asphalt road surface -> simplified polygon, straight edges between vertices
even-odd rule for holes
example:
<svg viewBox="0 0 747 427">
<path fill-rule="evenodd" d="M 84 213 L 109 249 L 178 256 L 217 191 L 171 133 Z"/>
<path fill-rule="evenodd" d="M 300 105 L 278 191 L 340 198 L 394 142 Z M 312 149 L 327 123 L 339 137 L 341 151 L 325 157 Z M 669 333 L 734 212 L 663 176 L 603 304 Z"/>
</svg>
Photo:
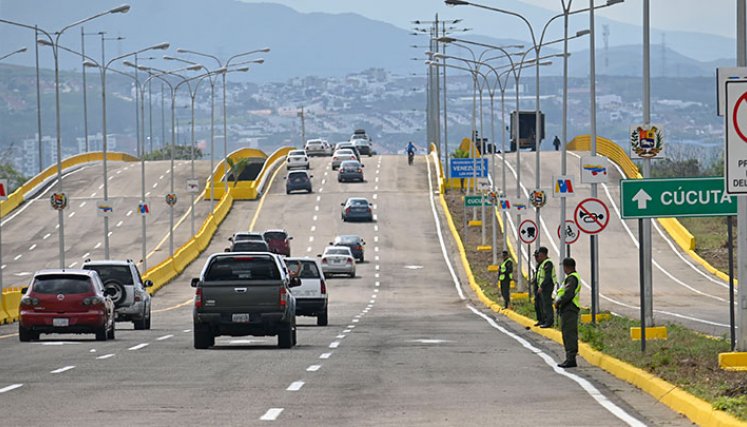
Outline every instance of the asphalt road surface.
<svg viewBox="0 0 747 427">
<path fill-rule="evenodd" d="M 0 419 L 6 425 L 266 425 L 316 426 L 323 425 L 517 425 L 582 425 L 593 426 L 690 424 L 649 397 L 582 362 L 579 369 L 565 371 L 555 367 L 563 349 L 483 310 L 463 284 L 450 235 L 436 226 L 433 197 L 426 160 L 421 156 L 408 168 L 405 156 L 364 158 L 367 183 L 339 184 L 327 158 L 313 159 L 314 194 L 285 195 L 283 179 L 276 179 L 263 202 L 237 202 L 204 255 L 154 298 L 152 331 L 117 330 L 117 341 L 100 343 L 87 336 L 43 336 L 40 343 L 18 343 L 13 325 L 0 327 Z M 358 266 L 356 279 L 329 279 L 329 327 L 317 327 L 313 318 L 299 318 L 298 347 L 279 351 L 275 337 L 218 338 L 212 350 L 193 350 L 190 278 L 198 274 L 208 254 L 223 250 L 232 232 L 250 229 L 284 228 L 291 232 L 293 256 L 316 256 L 337 233 L 358 233 L 366 239 L 366 262 Z M 341 223 L 340 204 L 347 196 L 365 196 L 375 204 L 376 223 Z"/>
<path fill-rule="evenodd" d="M 720 336 L 729 333 L 728 285 L 703 269 L 676 245 L 654 220 L 652 246 L 653 262 L 654 319 L 660 325 L 669 322 L 676 322 L 712 335 Z M 619 182 L 623 175 L 611 164 L 608 183 L 598 187 L 598 196 L 609 208 L 610 220 L 605 230 L 599 234 L 600 290 L 600 308 L 635 318 L 640 316 L 640 298 L 637 220 L 621 220 Z M 553 259 L 557 261 L 559 254 L 559 241 L 557 230 L 560 223 L 560 199 L 552 197 L 550 184 L 553 176 L 560 176 L 561 154 L 556 152 L 542 152 L 540 183 L 548 194 L 548 204 L 541 210 L 542 218 L 540 238 L 542 245 L 547 246 Z M 582 294 L 582 304 L 590 305 L 590 238 L 584 234 L 571 247 L 571 253 L 576 259 L 579 271 L 585 282 L 585 290 Z M 576 196 L 568 199 L 566 218 L 572 221 L 576 205 L 590 195 L 590 185 L 580 183 L 578 178 L 580 157 L 589 154 L 569 152 L 567 156 L 567 171 L 576 177 Z M 535 187 L 535 153 L 523 152 L 521 162 L 522 193 L 525 198 Z M 509 165 L 506 172 L 508 195 L 516 196 L 516 154 L 512 153 L 505 157 Z M 496 155 L 496 176 L 501 177 L 501 157 Z M 516 242 L 515 217 L 512 222 L 512 241 Z M 536 219 L 533 212 L 523 218 Z"/>
<path fill-rule="evenodd" d="M 56 185 L 49 185 L 3 220 L 3 254 L 2 271 L 4 288 L 26 284 L 34 271 L 45 268 L 59 268 L 58 216 L 49 203 L 49 196 L 56 191 Z M 67 171 L 63 178 L 63 190 L 69 198 L 68 208 L 64 211 L 65 237 L 65 266 L 69 268 L 79 267 L 86 258 L 104 259 L 104 232 L 103 217 L 97 217 L 97 202 L 103 200 L 102 163 L 90 163 L 79 168 Z M 110 258 L 142 260 L 141 217 L 138 212 L 138 205 L 141 199 L 141 171 L 139 162 L 109 162 L 109 198 L 113 205 L 114 213 L 109 219 L 110 243 Z M 164 199 L 170 188 L 170 161 L 150 161 L 146 163 L 146 197 L 152 212 L 146 218 L 148 265 L 152 266 L 169 256 L 168 234 L 169 230 L 169 209 Z M 191 175 L 190 161 L 176 161 L 175 166 L 174 186 L 178 201 L 174 208 L 175 224 L 181 221 L 174 234 L 175 249 L 191 238 L 191 216 L 187 215 L 191 197 L 186 191 L 186 181 Z M 210 201 L 197 201 L 195 212 L 195 221 L 197 230 L 210 211 Z M 195 174 L 203 183 L 209 172 L 209 161 L 196 161 Z"/>
</svg>

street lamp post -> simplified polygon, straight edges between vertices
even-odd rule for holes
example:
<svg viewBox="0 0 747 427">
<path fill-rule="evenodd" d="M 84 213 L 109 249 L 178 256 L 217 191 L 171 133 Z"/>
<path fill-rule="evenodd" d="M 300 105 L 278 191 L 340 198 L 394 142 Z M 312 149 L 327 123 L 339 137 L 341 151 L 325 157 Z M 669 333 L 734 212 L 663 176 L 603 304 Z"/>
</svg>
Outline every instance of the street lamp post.
<svg viewBox="0 0 747 427">
<path fill-rule="evenodd" d="M 50 32 L 42 30 L 37 27 L 3 19 L 0 19 L 0 23 L 3 23 L 29 29 L 34 30 L 44 35 L 48 39 L 37 39 L 37 42 L 50 46 L 52 50 L 54 61 L 55 89 L 55 119 L 56 137 L 57 171 L 57 192 L 63 194 L 62 173 L 61 120 L 60 107 L 59 51 L 57 47 L 61 37 L 65 31 L 73 27 L 81 25 L 87 22 L 109 14 L 122 13 L 126 13 L 130 10 L 130 5 L 123 5 L 80 20 L 66 26 L 55 32 Z M 64 212 L 61 208 L 58 213 L 59 259 L 60 268 L 65 268 L 64 216 Z"/>
</svg>

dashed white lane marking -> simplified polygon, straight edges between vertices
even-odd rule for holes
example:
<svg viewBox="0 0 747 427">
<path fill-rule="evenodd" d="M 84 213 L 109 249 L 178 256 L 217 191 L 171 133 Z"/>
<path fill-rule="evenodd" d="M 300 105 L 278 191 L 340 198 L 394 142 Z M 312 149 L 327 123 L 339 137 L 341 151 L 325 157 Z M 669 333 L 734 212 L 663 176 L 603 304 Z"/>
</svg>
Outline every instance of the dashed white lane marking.
<svg viewBox="0 0 747 427">
<path fill-rule="evenodd" d="M 100 360 L 104 360 L 115 356 L 115 354 L 104 354 L 106 355 L 99 356 L 95 359 Z"/>
<path fill-rule="evenodd" d="M 350 333 L 351 331 L 351 329 L 347 329 L 343 330 L 343 333 Z"/>
<path fill-rule="evenodd" d="M 321 183 L 323 186 L 326 182 L 326 179 L 322 179 Z"/>
<path fill-rule="evenodd" d="M 102 184 L 100 185 L 99 185 L 98 189 L 101 190 L 102 189 L 104 185 Z"/>
<path fill-rule="evenodd" d="M 378 191 L 379 190 L 379 186 L 377 185 L 375 185 L 374 190 L 374 191 Z"/>
<path fill-rule="evenodd" d="M 369 304 L 374 304 L 375 303 L 375 299 L 371 299 L 369 302 Z"/>
<path fill-rule="evenodd" d="M 379 273 L 375 273 L 375 278 L 379 278 L 380 276 L 380 274 Z"/>
<path fill-rule="evenodd" d="M 48 233 L 43 236 L 43 240 L 44 240 L 48 239 L 51 235 L 51 233 Z"/>
<path fill-rule="evenodd" d="M 336 338 L 339 339 L 343 339 L 347 336 L 344 334 L 339 334 L 341 335 L 337 335 Z"/>
<path fill-rule="evenodd" d="M 118 175 L 122 173 L 122 170 L 118 170 L 116 173 L 117 175 L 118 173 Z"/>
<path fill-rule="evenodd" d="M 376 221 L 378 221 L 378 215 L 376 214 L 373 215 L 373 220 Z M 376 206 L 374 206 L 374 209 L 376 209 Z"/>
<path fill-rule="evenodd" d="M 133 214 L 133 210 L 131 210 L 125 215 L 128 217 L 129 217 Z"/>
<path fill-rule="evenodd" d="M 75 366 L 65 366 L 65 367 L 50 371 L 51 374 L 58 374 L 66 371 L 71 370 L 75 368 Z"/>
<path fill-rule="evenodd" d="M 321 196 L 317 196 L 316 199 L 317 203 L 318 202 L 321 200 Z"/>
<path fill-rule="evenodd" d="M 162 180 L 163 179 L 165 175 L 161 175 L 160 177 L 159 175 L 159 180 Z"/>
<path fill-rule="evenodd" d="M 321 367 L 321 365 L 311 365 L 305 370 L 308 372 L 318 372 Z"/>
<path fill-rule="evenodd" d="M 149 197 L 151 194 L 151 192 L 148 192 L 144 195 L 147 197 Z"/>
<path fill-rule="evenodd" d="M 318 212 L 319 211 L 319 207 L 317 204 L 314 209 Z"/>
<path fill-rule="evenodd" d="M 158 184 L 157 182 L 155 183 L 154 183 L 152 187 L 153 189 L 157 188 Z"/>
<path fill-rule="evenodd" d="M 77 261 L 72 263 L 67 267 L 70 268 L 74 268 L 78 263 Z"/>
<path fill-rule="evenodd" d="M 59 224 L 56 224 L 55 227 L 56 230 L 60 229 L 59 228 Z"/>
<path fill-rule="evenodd" d="M 360 314 L 359 314 L 355 315 L 356 320 L 357 319 L 359 319 L 363 316 Z"/>
<path fill-rule="evenodd" d="M 116 225 L 116 227 L 121 227 L 123 223 L 123 222 L 121 219 Z"/>
<path fill-rule="evenodd" d="M 378 225 L 374 225 L 374 231 L 378 232 L 379 230 L 379 229 Z"/>
<path fill-rule="evenodd" d="M 81 208 L 82 208 L 88 203 L 85 201 L 83 202 L 78 206 Z"/>
<path fill-rule="evenodd" d="M 316 228 L 316 226 L 311 226 L 310 230 L 311 232 L 315 232 Z"/>
<path fill-rule="evenodd" d="M 352 321 L 353 323 L 357 323 L 361 320 L 359 319 L 353 319 Z"/>
<path fill-rule="evenodd" d="M 288 391 L 299 391 L 303 386 L 305 384 L 304 381 L 296 381 L 292 383 L 285 389 Z"/>
<path fill-rule="evenodd" d="M 29 248 L 29 249 L 27 250 L 32 251 L 37 247 L 37 244 L 32 244 Z"/>
<path fill-rule="evenodd" d="M 380 266 L 378 265 L 379 264 L 375 265 L 375 270 L 378 271 L 380 270 Z"/>
<path fill-rule="evenodd" d="M 109 237 L 111 237 L 113 233 L 111 230 L 108 234 Z"/>
<path fill-rule="evenodd" d="M 329 359 L 331 357 L 332 353 L 333 352 L 328 352 L 330 353 L 325 353 L 321 354 L 319 358 L 322 359 Z"/>
<path fill-rule="evenodd" d="M 376 172 L 377 176 L 380 172 L 380 170 L 377 169 Z"/>
<path fill-rule="evenodd" d="M 309 242 L 313 242 L 314 240 L 314 236 L 310 236 L 309 238 Z"/>
<path fill-rule="evenodd" d="M 374 249 L 375 252 L 379 252 L 379 248 L 377 245 Z"/>
<path fill-rule="evenodd" d="M 380 282 L 378 281 L 376 281 L 375 284 L 376 287 L 379 287 L 380 286 Z"/>
<path fill-rule="evenodd" d="M 76 212 L 74 211 L 69 214 L 69 218 L 73 218 L 71 217 L 75 216 Z"/>
<path fill-rule="evenodd" d="M 169 335 L 160 336 L 162 337 L 157 338 L 157 341 L 161 341 L 169 339 L 173 337 L 175 335 L 171 334 L 167 334 Z"/>
<path fill-rule="evenodd" d="M 375 182 L 378 183 L 379 181 L 379 177 L 377 177 L 379 176 L 375 177 Z"/>
<path fill-rule="evenodd" d="M 100 243 L 99 241 L 94 247 L 94 249 L 99 249 L 102 245 L 101 241 Z"/>
<path fill-rule="evenodd" d="M 0 388 L 0 393 L 5 393 L 12 390 L 19 388 L 23 386 L 23 384 L 12 384 L 14 385 L 7 386 L 3 388 Z"/>
<path fill-rule="evenodd" d="M 90 252 L 87 252 L 80 257 L 84 259 L 85 259 L 89 257 L 90 256 Z"/>
<path fill-rule="evenodd" d="M 348 325 L 347 328 L 352 329 L 353 329 L 357 326 L 353 325 Z"/>
<path fill-rule="evenodd" d="M 323 188 L 321 188 L 317 191 L 320 193 L 322 193 L 323 192 Z"/>
<path fill-rule="evenodd" d="M 189 329 L 186 329 L 181 332 L 188 333 L 192 331 L 193 330 Z"/>
<path fill-rule="evenodd" d="M 164 174 L 168 174 L 172 171 L 169 169 L 171 168 L 167 169 L 166 170 L 164 173 Z"/>
<path fill-rule="evenodd" d="M 0 266 L 0 270 L 4 270 L 5 269 L 7 265 L 3 264 L 5 265 Z"/>
<path fill-rule="evenodd" d="M 114 176 L 110 176 L 108 179 L 109 181 L 113 180 Z"/>
<path fill-rule="evenodd" d="M 379 261 L 380 259 L 379 255 L 375 255 L 374 259 L 375 261 Z"/>
<path fill-rule="evenodd" d="M 312 219 L 314 220 L 312 221 L 317 221 L 318 217 L 317 215 L 314 215 Z"/>
<path fill-rule="evenodd" d="M 266 413 L 259 418 L 260 420 L 265 421 L 275 421 L 280 415 L 284 410 L 284 408 L 270 408 Z"/>
<path fill-rule="evenodd" d="M 330 342 L 329 348 L 330 348 L 334 349 L 339 347 L 340 343 L 339 341 L 335 341 L 331 343 Z M 355 323 L 355 320 L 354 321 Z"/>
<path fill-rule="evenodd" d="M 377 242 L 379 241 L 379 237 L 378 236 L 374 236 L 374 241 Z"/>
<path fill-rule="evenodd" d="M 311 252 L 312 251 L 312 247 L 310 246 L 307 247 L 307 252 Z"/>
<path fill-rule="evenodd" d="M 142 343 L 129 348 L 128 349 L 128 350 L 133 351 L 141 349 L 146 347 L 150 344 L 148 343 Z"/>
<path fill-rule="evenodd" d="M 17 255 L 14 259 L 14 261 L 16 261 L 20 259 L 20 257 L 21 259 L 23 255 L 21 254 Z"/>
<path fill-rule="evenodd" d="M 97 192 L 93 192 L 90 196 L 90 198 L 94 198 L 96 196 Z"/>
<path fill-rule="evenodd" d="M 378 194 L 375 194 L 372 196 L 375 201 L 378 197 Z"/>
</svg>

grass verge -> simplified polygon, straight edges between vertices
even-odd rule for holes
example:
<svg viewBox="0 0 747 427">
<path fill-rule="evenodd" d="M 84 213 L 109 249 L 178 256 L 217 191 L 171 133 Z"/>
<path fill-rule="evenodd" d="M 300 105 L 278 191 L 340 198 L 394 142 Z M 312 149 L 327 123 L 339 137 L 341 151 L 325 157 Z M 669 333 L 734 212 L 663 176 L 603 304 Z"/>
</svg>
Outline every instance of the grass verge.
<svg viewBox="0 0 747 427">
<path fill-rule="evenodd" d="M 679 220 L 695 238 L 696 245 L 695 252 L 713 266 L 724 273 L 728 273 L 728 253 L 727 224 L 725 218 L 702 218 L 694 217 L 692 218 L 679 218 Z M 736 246 L 737 220 L 733 219 L 734 232 L 733 243 L 736 252 Z M 735 263 L 735 275 L 736 277 L 738 267 Z"/>
<path fill-rule="evenodd" d="M 706 336 L 676 324 L 667 324 L 669 339 L 665 341 L 648 341 L 646 354 L 640 351 L 640 342 L 630 340 L 629 328 L 640 326 L 639 322 L 623 317 L 613 317 L 597 326 L 579 324 L 579 338 L 595 349 L 653 374 L 712 404 L 714 408 L 727 412 L 742 420 L 747 421 L 747 373 L 722 371 L 718 365 L 718 354 L 729 351 L 729 342 L 724 338 L 715 338 Z M 461 194 L 453 192 L 445 197 L 460 236 L 467 251 L 467 256 L 478 284 L 489 298 L 497 302 L 503 302 L 495 285 L 496 273 L 487 273 L 487 266 L 493 261 L 490 253 L 476 252 L 476 248 L 481 242 L 480 228 L 462 228 L 464 217 Z M 534 305 L 527 301 L 512 301 L 513 311 L 534 319 Z M 499 233 L 498 245 L 502 245 L 503 236 Z M 466 216 L 471 219 L 469 211 Z"/>
</svg>

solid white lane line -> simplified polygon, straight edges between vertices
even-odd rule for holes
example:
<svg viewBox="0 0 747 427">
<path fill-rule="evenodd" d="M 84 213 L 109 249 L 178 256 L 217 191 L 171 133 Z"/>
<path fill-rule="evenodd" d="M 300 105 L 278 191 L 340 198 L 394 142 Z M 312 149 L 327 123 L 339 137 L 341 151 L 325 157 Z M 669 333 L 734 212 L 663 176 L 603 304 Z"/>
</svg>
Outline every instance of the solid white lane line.
<svg viewBox="0 0 747 427">
<path fill-rule="evenodd" d="M 78 206 L 81 208 L 83 208 L 87 203 L 88 202 L 84 201 Z"/>
<path fill-rule="evenodd" d="M 121 219 L 116 225 L 116 227 L 122 227 L 120 226 L 124 223 L 123 222 Z"/>
<path fill-rule="evenodd" d="M 101 241 L 100 243 L 99 241 L 94 247 L 94 249 L 97 249 L 101 247 L 102 245 Z"/>
<path fill-rule="evenodd" d="M 157 337 L 157 341 L 161 341 L 169 339 L 173 337 L 175 335 L 171 334 L 167 334 L 169 335 L 162 336 L 158 338 Z"/>
<path fill-rule="evenodd" d="M 19 388 L 23 386 L 23 384 L 12 384 L 14 385 L 7 386 L 3 388 L 0 388 L 0 393 L 5 393 L 12 390 Z"/>
<path fill-rule="evenodd" d="M 339 341 L 334 341 L 329 345 L 329 349 L 330 348 L 334 349 L 339 347 L 340 343 Z M 355 319 L 354 322 L 356 321 Z"/>
<path fill-rule="evenodd" d="M 319 358 L 322 359 L 329 359 L 331 357 L 332 353 L 333 352 L 328 352 L 330 353 L 325 353 L 321 354 Z"/>
<path fill-rule="evenodd" d="M 604 394 L 587 380 L 562 368 L 557 367 L 556 362 L 552 357 L 530 343 L 530 342 L 497 324 L 495 320 L 481 312 L 468 303 L 467 306 L 468 309 L 485 320 L 490 326 L 498 330 L 516 341 L 532 353 L 538 356 L 559 375 L 566 377 L 575 382 L 595 400 L 599 404 L 606 409 L 613 415 L 630 426 L 643 427 L 646 425 L 609 400 Z"/>
<path fill-rule="evenodd" d="M 284 410 L 284 408 L 270 408 L 266 413 L 259 418 L 260 420 L 265 421 L 275 421 Z"/>
<path fill-rule="evenodd" d="M 29 248 L 29 249 L 27 250 L 32 251 L 37 247 L 37 244 L 32 244 Z"/>
<path fill-rule="evenodd" d="M 107 354 L 105 355 L 99 356 L 95 359 L 100 360 L 104 360 L 115 356 L 115 354 Z"/>
<path fill-rule="evenodd" d="M 69 218 L 73 218 L 71 217 L 75 216 L 76 212 L 74 211 L 69 214 Z"/>
<path fill-rule="evenodd" d="M 72 263 L 67 267 L 70 268 L 74 268 L 78 263 L 77 261 Z"/>
<path fill-rule="evenodd" d="M 14 261 L 16 261 L 20 259 L 20 257 L 21 259 L 23 255 L 21 254 L 18 255 L 14 257 Z"/>
<path fill-rule="evenodd" d="M 43 236 L 43 240 L 44 240 L 48 239 L 51 235 L 51 233 L 47 233 Z"/>
<path fill-rule="evenodd" d="M 85 259 L 89 257 L 91 255 L 89 254 L 91 253 L 87 252 L 80 257 L 84 259 Z"/>
<path fill-rule="evenodd" d="M 129 351 L 133 351 L 141 349 L 146 347 L 150 344 L 148 343 L 142 343 L 129 348 L 128 349 Z"/>
<path fill-rule="evenodd" d="M 311 365 L 305 370 L 308 372 L 318 372 L 321 367 L 321 365 Z"/>
<path fill-rule="evenodd" d="M 286 390 L 289 391 L 299 391 L 303 386 L 305 384 L 304 381 L 295 381 L 288 386 Z"/>
<path fill-rule="evenodd" d="M 75 368 L 75 366 L 65 366 L 65 367 L 50 371 L 51 374 L 58 374 Z"/>
</svg>

